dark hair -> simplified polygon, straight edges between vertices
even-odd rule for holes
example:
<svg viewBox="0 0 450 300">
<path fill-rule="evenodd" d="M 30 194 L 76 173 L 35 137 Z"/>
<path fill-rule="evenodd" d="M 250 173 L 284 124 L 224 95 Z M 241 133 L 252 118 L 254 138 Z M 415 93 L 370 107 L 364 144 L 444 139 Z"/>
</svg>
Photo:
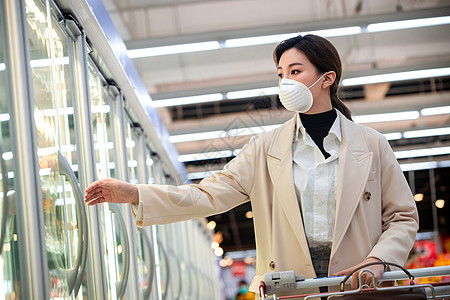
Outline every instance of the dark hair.
<svg viewBox="0 0 450 300">
<path fill-rule="evenodd" d="M 319 73 L 324 73 L 328 71 L 334 71 L 336 74 L 336 78 L 334 82 L 330 87 L 330 95 L 332 106 L 337 109 L 350 120 L 352 120 L 351 116 L 351 112 L 338 96 L 340 79 L 342 74 L 342 64 L 338 52 L 331 42 L 324 38 L 319 36 L 309 34 L 304 36 L 300 35 L 283 41 L 276 47 L 273 54 L 273 58 L 277 67 L 282 54 L 286 51 L 292 48 L 295 48 L 305 54 L 308 59 L 316 68 Z"/>
</svg>

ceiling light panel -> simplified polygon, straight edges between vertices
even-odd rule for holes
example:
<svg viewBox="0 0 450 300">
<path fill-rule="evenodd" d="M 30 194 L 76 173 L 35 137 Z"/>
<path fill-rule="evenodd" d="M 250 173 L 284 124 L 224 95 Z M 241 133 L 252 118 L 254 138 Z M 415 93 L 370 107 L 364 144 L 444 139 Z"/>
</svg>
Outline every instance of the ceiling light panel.
<svg viewBox="0 0 450 300">
<path fill-rule="evenodd" d="M 419 157 L 423 157 L 439 155 L 445 155 L 450 154 L 450 146 L 445 146 L 447 147 L 441 147 L 422 149 L 407 150 L 401 151 L 395 151 L 394 153 L 397 159 L 401 159 Z"/>
<path fill-rule="evenodd" d="M 215 94 L 199 95 L 186 97 L 174 98 L 158 100 L 154 100 L 150 103 L 154 108 L 167 107 L 172 106 L 183 105 L 203 103 L 218 101 L 222 100 L 224 96 L 220 93 L 213 93 Z"/>
<path fill-rule="evenodd" d="M 208 41 L 210 42 L 205 42 L 185 44 L 157 47 L 138 49 L 127 50 L 127 55 L 131 58 L 137 58 L 157 56 L 164 55 L 176 54 L 185 53 L 205 51 L 218 49 L 222 47 L 218 41 Z"/>
<path fill-rule="evenodd" d="M 374 75 L 364 76 L 352 78 L 342 80 L 342 86 L 350 86 L 370 84 L 386 82 L 391 82 L 416 79 L 437 77 L 446 76 L 450 76 L 450 67 L 441 68 L 420 70 L 393 73 Z"/>
<path fill-rule="evenodd" d="M 253 89 L 249 90 L 235 91 L 226 93 L 226 94 L 225 98 L 230 99 L 238 99 L 254 97 L 269 95 L 276 95 L 280 92 L 278 87 L 268 87 L 270 88 Z"/>
<path fill-rule="evenodd" d="M 407 131 L 403 133 L 403 137 L 406 138 L 415 138 L 424 137 L 435 136 L 446 135 L 450 135 L 450 127 L 445 127 L 443 128 L 425 129 L 421 130 Z"/>
<path fill-rule="evenodd" d="M 404 112 L 386 113 L 355 116 L 353 118 L 356 124 L 357 123 L 366 123 L 383 122 L 392 121 L 411 120 L 419 118 L 420 115 L 418 111 L 406 111 Z"/>
<path fill-rule="evenodd" d="M 450 167 L 450 160 L 445 160 L 447 161 L 434 161 L 426 162 L 412 163 L 400 164 L 402 171 L 407 172 L 405 171 L 425 170 L 439 168 L 443 168 Z"/>
<path fill-rule="evenodd" d="M 443 17 L 438 17 L 415 19 L 399 21 L 386 22 L 371 24 L 367 25 L 367 32 L 376 32 L 397 30 L 406 29 L 416 28 L 430 26 L 434 26 L 441 25 L 450 24 L 450 16 L 441 16 Z"/>
<path fill-rule="evenodd" d="M 450 106 L 443 106 L 439 107 L 425 108 L 421 110 L 421 114 L 425 116 L 436 115 L 445 114 L 450 113 Z"/>
</svg>

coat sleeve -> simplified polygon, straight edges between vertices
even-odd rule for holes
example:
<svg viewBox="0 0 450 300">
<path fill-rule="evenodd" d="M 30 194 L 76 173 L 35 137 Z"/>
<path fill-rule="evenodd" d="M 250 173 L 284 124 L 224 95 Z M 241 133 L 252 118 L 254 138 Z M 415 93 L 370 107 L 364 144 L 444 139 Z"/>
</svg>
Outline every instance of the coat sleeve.
<svg viewBox="0 0 450 300">
<path fill-rule="evenodd" d="M 399 165 L 395 156 L 386 139 L 383 138 L 381 153 L 381 185 L 382 233 L 378 241 L 368 256 L 381 258 L 388 262 L 394 262 L 403 266 L 414 243 L 418 227 L 419 229 L 417 208 L 408 184 Z"/>
<path fill-rule="evenodd" d="M 224 167 L 222 171 L 216 172 L 209 178 L 205 178 L 198 184 L 193 184 L 176 186 L 151 184 L 138 184 L 141 201 L 139 207 L 142 211 L 142 220 L 135 213 L 136 209 L 132 209 L 136 224 L 140 227 L 157 224 L 164 224 L 198 218 L 201 218 L 225 212 L 249 200 L 249 195 L 253 184 L 255 163 L 254 161 L 258 151 L 258 137 L 256 136 L 250 140 L 249 144 L 243 147 L 240 153 Z"/>
</svg>

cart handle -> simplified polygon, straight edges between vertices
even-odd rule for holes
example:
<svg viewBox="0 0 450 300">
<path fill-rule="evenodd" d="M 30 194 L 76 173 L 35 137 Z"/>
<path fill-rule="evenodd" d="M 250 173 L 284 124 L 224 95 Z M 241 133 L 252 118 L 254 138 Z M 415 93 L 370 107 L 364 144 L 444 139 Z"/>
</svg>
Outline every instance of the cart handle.
<svg viewBox="0 0 450 300">
<path fill-rule="evenodd" d="M 343 292 L 345 283 L 352 274 L 357 271 L 366 267 L 373 265 L 384 265 L 385 267 L 388 266 L 388 265 L 397 267 L 401 269 L 406 273 L 409 278 L 410 282 L 410 285 L 414 285 L 414 276 L 406 269 L 404 267 L 394 263 L 386 262 L 373 262 L 358 267 L 348 274 L 347 275 L 340 284 L 340 291 Z"/>
</svg>

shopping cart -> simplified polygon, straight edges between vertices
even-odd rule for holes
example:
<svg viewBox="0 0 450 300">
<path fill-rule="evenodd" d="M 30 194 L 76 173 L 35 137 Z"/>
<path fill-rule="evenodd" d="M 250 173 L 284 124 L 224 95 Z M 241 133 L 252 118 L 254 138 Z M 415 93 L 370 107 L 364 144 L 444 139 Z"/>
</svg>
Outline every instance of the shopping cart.
<svg viewBox="0 0 450 300">
<path fill-rule="evenodd" d="M 359 275 L 359 288 L 356 290 L 351 290 L 345 291 L 342 283 L 347 276 L 342 276 L 307 279 L 303 276 L 295 275 L 294 271 L 277 272 L 264 274 L 264 281 L 261 281 L 259 288 L 259 293 L 261 300 L 303 299 L 320 299 L 322 297 L 339 300 L 342 296 L 360 293 L 371 292 L 384 292 L 403 289 L 410 289 L 412 285 L 385 287 L 379 287 L 373 282 L 374 289 L 361 283 L 360 275 L 364 272 L 370 272 L 373 279 L 373 272 L 369 269 L 362 269 Z M 413 285 L 413 279 L 440 276 L 446 276 L 450 275 L 450 266 L 437 267 L 414 269 L 407 270 L 411 276 L 409 276 L 403 271 L 389 271 L 384 273 L 379 281 L 391 281 L 408 279 Z M 438 300 L 450 299 L 450 282 L 437 282 L 439 283 L 421 284 L 416 284 L 412 286 L 415 288 L 425 288 L 428 299 L 440 299 Z M 276 296 L 276 294 L 288 292 L 293 293 L 296 289 L 300 292 L 305 289 L 316 288 L 321 287 L 339 287 L 339 292 L 333 292 L 310 294 L 303 294 L 288 296 Z M 347 280 L 351 281 L 351 277 Z"/>
</svg>

